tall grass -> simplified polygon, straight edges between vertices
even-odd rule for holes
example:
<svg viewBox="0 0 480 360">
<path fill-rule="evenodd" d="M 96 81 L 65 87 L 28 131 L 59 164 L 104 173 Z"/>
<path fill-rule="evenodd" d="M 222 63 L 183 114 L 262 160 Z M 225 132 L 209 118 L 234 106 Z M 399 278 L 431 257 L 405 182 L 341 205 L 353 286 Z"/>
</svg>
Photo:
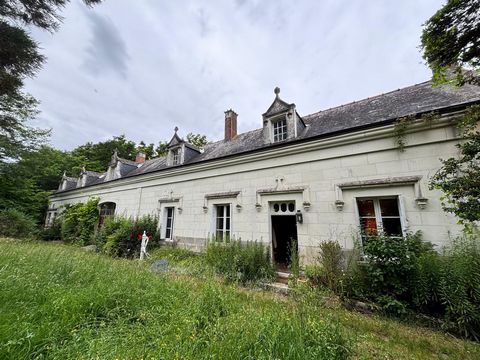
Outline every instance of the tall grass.
<svg viewBox="0 0 480 360">
<path fill-rule="evenodd" d="M 0 354 L 3 359 L 44 358 L 66 359 L 77 358 L 100 358 L 211 359 L 345 359 L 350 352 L 350 341 L 339 324 L 327 314 L 321 314 L 315 308 L 303 310 L 300 316 L 290 302 L 278 302 L 250 291 L 239 292 L 232 286 L 222 286 L 212 280 L 205 283 L 152 273 L 144 263 L 122 259 L 112 259 L 99 254 L 87 253 L 72 247 L 41 243 L 27 243 L 0 241 Z"/>
<path fill-rule="evenodd" d="M 217 241 L 215 239 L 206 241 L 205 247 L 204 256 L 207 263 L 220 275 L 231 281 L 243 283 L 252 283 L 260 281 L 268 281 L 272 280 L 275 274 L 273 266 L 270 259 L 270 254 L 268 248 L 262 243 L 251 241 L 244 242 L 232 239 L 227 242 Z"/>
</svg>

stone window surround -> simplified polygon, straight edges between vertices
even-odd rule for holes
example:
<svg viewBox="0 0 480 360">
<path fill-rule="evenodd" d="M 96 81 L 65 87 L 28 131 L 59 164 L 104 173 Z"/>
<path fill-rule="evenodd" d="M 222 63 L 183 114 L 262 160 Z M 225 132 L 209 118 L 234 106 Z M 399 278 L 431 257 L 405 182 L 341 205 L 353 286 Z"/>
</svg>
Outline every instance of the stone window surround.
<svg viewBox="0 0 480 360">
<path fill-rule="evenodd" d="M 343 190 L 363 188 L 396 186 L 401 185 L 411 185 L 414 187 L 415 201 L 418 207 L 422 210 L 426 208 L 428 201 L 423 195 L 421 182 L 422 176 L 419 175 L 415 176 L 410 176 L 390 177 L 384 178 L 363 180 L 343 183 L 335 185 L 335 194 L 336 196 L 335 205 L 338 211 L 342 211 L 344 206 L 343 194 Z"/>
<path fill-rule="evenodd" d="M 176 209 L 178 214 L 181 214 L 183 210 L 182 206 L 183 202 L 183 197 L 179 196 L 174 196 L 172 192 L 170 195 L 162 197 L 158 201 L 158 207 L 160 222 L 160 235 L 161 239 L 171 243 L 175 241 L 173 231 L 170 239 L 165 239 L 166 227 L 166 216 L 167 212 L 166 208 L 172 207 L 172 208 Z M 174 223 L 176 218 L 174 213 Z"/>
</svg>

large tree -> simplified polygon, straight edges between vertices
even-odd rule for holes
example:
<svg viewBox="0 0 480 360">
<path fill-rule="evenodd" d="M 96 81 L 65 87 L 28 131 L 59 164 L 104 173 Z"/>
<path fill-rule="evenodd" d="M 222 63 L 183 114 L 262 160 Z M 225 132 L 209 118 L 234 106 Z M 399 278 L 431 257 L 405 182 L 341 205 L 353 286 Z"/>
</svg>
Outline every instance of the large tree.
<svg viewBox="0 0 480 360">
<path fill-rule="evenodd" d="M 425 23 L 421 39 L 424 57 L 432 70 L 434 83 L 451 83 L 455 85 L 462 85 L 466 82 L 480 84 L 479 78 L 480 62 L 480 0 L 450 0 Z M 442 160 L 442 166 L 432 179 L 429 187 L 440 189 L 445 194 L 443 198 L 443 206 L 445 211 L 453 213 L 464 223 L 474 223 L 480 219 L 480 105 L 475 105 L 468 108 L 459 123 L 461 141 L 458 145 L 460 156 Z M 456 76 L 450 76 L 451 69 Z"/>
<path fill-rule="evenodd" d="M 49 131 L 32 128 L 26 123 L 35 117 L 37 102 L 29 95 L 21 92 L 25 77 L 33 77 L 41 67 L 45 57 L 40 53 L 38 44 L 32 39 L 30 35 L 23 27 L 24 25 L 35 26 L 48 31 L 53 31 L 57 29 L 61 21 L 60 11 L 70 0 L 0 0 L 0 162 L 4 162 L 6 158 L 17 159 L 27 150 L 31 149 L 44 141 Z M 84 0 L 87 5 L 100 2 L 100 0 Z"/>
<path fill-rule="evenodd" d="M 439 83 L 452 82 L 456 84 L 461 84 L 465 82 L 478 82 L 478 70 L 480 66 L 480 0 L 448 0 L 448 2 L 439 10 L 425 23 L 421 39 L 421 44 L 423 51 L 423 56 L 433 73 L 433 78 L 434 82 Z M 451 69 L 457 75 L 453 77 L 448 75 Z M 473 70 L 473 73 L 465 73 L 463 69 L 468 69 Z"/>
</svg>

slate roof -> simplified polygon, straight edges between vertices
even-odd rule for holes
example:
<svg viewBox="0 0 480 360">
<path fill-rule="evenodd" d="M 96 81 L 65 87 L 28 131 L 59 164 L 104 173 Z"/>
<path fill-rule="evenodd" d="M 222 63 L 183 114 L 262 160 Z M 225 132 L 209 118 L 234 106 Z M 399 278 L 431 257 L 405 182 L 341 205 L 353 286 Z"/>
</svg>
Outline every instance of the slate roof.
<svg viewBox="0 0 480 360">
<path fill-rule="evenodd" d="M 223 140 L 207 144 L 202 152 L 180 166 L 216 159 L 271 147 L 275 147 L 298 141 L 307 141 L 314 138 L 330 136 L 339 133 L 352 132 L 367 127 L 381 126 L 392 122 L 401 117 L 435 111 L 439 111 L 464 106 L 471 103 L 480 102 L 480 86 L 467 84 L 461 87 L 454 87 L 447 85 L 433 87 L 429 81 L 394 91 L 311 114 L 301 117 L 307 126 L 297 138 L 283 141 L 281 143 L 269 144 L 264 143 L 262 128 L 240 134 L 228 141 Z M 122 178 L 126 178 L 173 167 L 166 164 L 166 156 L 145 161 L 143 165 L 125 174 Z M 273 107 L 275 100 L 265 114 L 276 112 Z M 279 105 L 292 106 L 291 105 L 283 102 Z M 97 179 L 96 183 L 101 183 L 104 179 Z"/>
</svg>

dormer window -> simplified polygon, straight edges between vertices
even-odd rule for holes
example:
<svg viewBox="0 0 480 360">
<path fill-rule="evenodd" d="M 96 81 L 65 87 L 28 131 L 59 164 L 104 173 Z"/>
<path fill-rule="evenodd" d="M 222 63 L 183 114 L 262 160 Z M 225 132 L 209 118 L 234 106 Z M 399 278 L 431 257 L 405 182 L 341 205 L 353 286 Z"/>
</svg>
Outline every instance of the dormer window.
<svg viewBox="0 0 480 360">
<path fill-rule="evenodd" d="M 265 144 L 276 143 L 291 140 L 301 136 L 306 128 L 305 124 L 297 112 L 295 104 L 289 104 L 282 100 L 279 96 L 280 89 L 278 87 L 274 89 L 275 99 L 266 112 L 262 115 L 263 121 L 263 139 Z"/>
<path fill-rule="evenodd" d="M 176 149 L 172 150 L 172 165 L 179 165 L 180 163 L 181 158 L 180 153 L 180 149 Z"/>
<path fill-rule="evenodd" d="M 273 128 L 273 143 L 277 142 L 282 141 L 287 139 L 287 122 L 285 118 L 278 120 L 272 122 Z"/>
</svg>

